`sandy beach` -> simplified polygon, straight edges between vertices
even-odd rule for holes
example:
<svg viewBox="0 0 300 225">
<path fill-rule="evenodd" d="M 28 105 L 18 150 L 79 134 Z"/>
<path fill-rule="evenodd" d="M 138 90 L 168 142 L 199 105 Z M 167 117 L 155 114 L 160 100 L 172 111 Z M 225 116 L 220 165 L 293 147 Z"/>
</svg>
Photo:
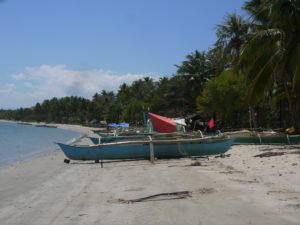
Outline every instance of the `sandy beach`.
<svg viewBox="0 0 300 225">
<path fill-rule="evenodd" d="M 0 169 L 0 217 L 1 225 L 99 224 L 107 225 L 112 224 L 193 224 L 198 225 L 203 224 L 279 224 L 300 224 L 300 146 L 269 146 L 265 145 L 247 146 L 232 146 L 226 158 L 214 157 L 195 159 L 158 160 L 153 164 L 146 160 L 114 162 L 105 163 L 103 168 L 98 164 L 91 162 L 72 162 L 68 164 L 62 163 L 65 157 L 61 151 L 57 150 L 44 156 Z M 172 192 L 186 192 L 186 196 L 174 199 L 159 198 L 136 202 L 127 201 L 158 194 Z M 78 126 L 60 125 L 67 129 L 75 129 L 85 134 L 91 134 L 91 129 Z M 256 154 L 282 152 L 275 156 L 265 157 L 254 157 Z M 83 138 L 81 143 L 89 143 L 89 139 Z"/>
</svg>

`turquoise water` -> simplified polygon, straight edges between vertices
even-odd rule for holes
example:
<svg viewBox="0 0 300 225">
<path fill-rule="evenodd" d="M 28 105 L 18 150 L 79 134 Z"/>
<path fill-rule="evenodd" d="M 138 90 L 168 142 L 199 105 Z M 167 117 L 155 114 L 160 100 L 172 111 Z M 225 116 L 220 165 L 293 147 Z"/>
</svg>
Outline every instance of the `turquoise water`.
<svg viewBox="0 0 300 225">
<path fill-rule="evenodd" d="M 60 142 L 67 143 L 72 141 L 81 136 L 81 134 L 76 132 L 60 129 L 54 128 L 36 127 L 33 125 L 22 125 L 14 123 L 0 121 L 0 166 L 12 164 L 32 158 L 54 150 L 59 148 L 54 142 Z"/>
</svg>

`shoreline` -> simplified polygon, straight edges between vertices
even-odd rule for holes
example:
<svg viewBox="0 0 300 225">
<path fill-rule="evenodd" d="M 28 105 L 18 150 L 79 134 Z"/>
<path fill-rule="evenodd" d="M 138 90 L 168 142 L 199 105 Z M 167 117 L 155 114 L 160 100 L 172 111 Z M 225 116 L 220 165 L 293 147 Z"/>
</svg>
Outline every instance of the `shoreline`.
<svg viewBox="0 0 300 225">
<path fill-rule="evenodd" d="M 61 124 L 51 124 L 53 127 L 54 125 L 56 129 L 61 129 L 76 132 L 81 136 L 72 138 L 65 143 L 70 144 L 74 144 L 79 142 L 85 137 L 89 135 L 92 136 L 94 135 L 94 132 L 91 130 L 96 128 L 81 126 L 81 125 Z M 52 154 L 56 151 L 60 150 L 58 146 L 46 150 L 48 151 L 34 153 L 31 155 L 29 155 L 20 160 L 12 162 L 5 163 L 0 166 L 0 169 L 3 168 L 12 166 L 20 164 L 34 160 L 38 160 L 40 158 L 45 157 L 50 154 Z M 20 122 L 21 121 L 4 120 L 0 120 L 0 122 L 12 123 L 16 124 Z M 30 124 L 27 124 L 33 126 L 43 124 L 45 123 L 30 122 Z"/>
<path fill-rule="evenodd" d="M 240 145 L 231 147 L 228 153 L 230 157 L 221 158 L 197 159 L 198 166 L 189 166 L 196 161 L 187 158 L 167 160 L 158 160 L 152 165 L 148 160 L 112 162 L 104 163 L 104 168 L 93 162 L 73 161 L 69 164 L 64 163 L 64 154 L 58 149 L 42 157 L 5 168 L 0 168 L 0 219 L 2 225 L 11 225 L 28 224 L 32 225 L 49 224 L 171 224 L 179 225 L 184 224 L 198 225 L 203 224 L 273 224 L 277 225 L 286 224 L 297 225 L 300 220 L 300 182 L 299 178 L 300 170 L 300 146 Z M 129 204 L 119 203 L 118 199 L 130 200 L 161 193 L 177 192 L 187 191 L 190 196 L 182 199 L 149 201 Z M 258 158 L 253 156 L 267 152 L 285 152 L 285 155 Z M 89 144 L 88 138 L 81 138 L 80 143 Z M 72 127 L 62 125 L 66 128 Z M 81 129 L 76 127 L 72 129 Z"/>
<path fill-rule="evenodd" d="M 64 160 L 65 156 L 58 146 L 56 148 L 43 153 L 37 155 L 28 159 L 16 163 L 0 166 L 0 211 L 1 213 L 1 208 L 7 204 L 4 202 L 9 202 L 11 198 L 18 198 L 18 196 L 22 196 L 24 190 L 29 191 L 35 188 L 40 184 L 49 181 L 59 173 L 64 171 L 65 167 Z M 75 143 L 90 144 L 88 139 L 84 138 L 90 133 L 94 133 L 90 129 L 86 127 L 81 127 L 76 125 L 56 124 L 58 129 L 65 129 L 78 132 L 82 135 L 72 141 L 73 145 Z"/>
</svg>

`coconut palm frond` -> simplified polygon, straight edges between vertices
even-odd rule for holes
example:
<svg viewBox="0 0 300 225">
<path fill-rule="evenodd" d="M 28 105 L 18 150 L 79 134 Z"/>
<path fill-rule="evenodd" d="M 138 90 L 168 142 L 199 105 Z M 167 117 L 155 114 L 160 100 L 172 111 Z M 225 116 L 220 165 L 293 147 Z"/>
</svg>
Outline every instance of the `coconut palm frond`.
<svg viewBox="0 0 300 225">
<path fill-rule="evenodd" d="M 300 43 L 297 43 L 297 44 L 294 49 L 294 53 L 293 56 L 295 57 L 292 57 L 290 62 L 293 73 L 292 75 L 293 79 L 292 81 L 293 87 L 293 91 L 296 92 L 300 92 L 300 62 Z"/>
</svg>

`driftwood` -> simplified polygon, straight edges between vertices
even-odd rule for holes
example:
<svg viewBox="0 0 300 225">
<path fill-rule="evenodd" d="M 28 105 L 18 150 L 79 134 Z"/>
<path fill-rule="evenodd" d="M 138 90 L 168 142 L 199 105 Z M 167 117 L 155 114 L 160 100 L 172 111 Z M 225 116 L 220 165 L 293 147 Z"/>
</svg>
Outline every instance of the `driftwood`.
<svg viewBox="0 0 300 225">
<path fill-rule="evenodd" d="M 193 160 L 197 160 L 197 159 L 201 158 L 209 160 L 209 156 L 191 156 L 190 158 Z"/>
<path fill-rule="evenodd" d="M 190 164 L 184 165 L 170 165 L 167 167 L 198 167 L 196 166 L 206 167 L 210 165 L 206 164 L 202 164 L 201 162 L 197 161 L 191 163 Z"/>
<path fill-rule="evenodd" d="M 264 157 L 279 156 L 283 155 L 287 152 L 267 152 L 260 154 L 253 156 L 254 157 L 260 157 L 260 158 Z"/>
<path fill-rule="evenodd" d="M 115 201 L 110 201 L 108 202 L 121 203 L 128 204 L 141 202 L 150 201 L 168 200 L 181 199 L 188 198 L 186 197 L 191 197 L 191 192 L 187 191 L 181 191 L 183 192 L 178 192 L 162 193 L 149 196 L 141 198 L 128 200 L 122 199 L 118 199 Z M 160 198 L 161 197 L 163 198 Z"/>
<path fill-rule="evenodd" d="M 214 157 L 217 158 L 221 158 L 230 157 L 232 155 L 230 154 L 221 154 Z"/>
</svg>

